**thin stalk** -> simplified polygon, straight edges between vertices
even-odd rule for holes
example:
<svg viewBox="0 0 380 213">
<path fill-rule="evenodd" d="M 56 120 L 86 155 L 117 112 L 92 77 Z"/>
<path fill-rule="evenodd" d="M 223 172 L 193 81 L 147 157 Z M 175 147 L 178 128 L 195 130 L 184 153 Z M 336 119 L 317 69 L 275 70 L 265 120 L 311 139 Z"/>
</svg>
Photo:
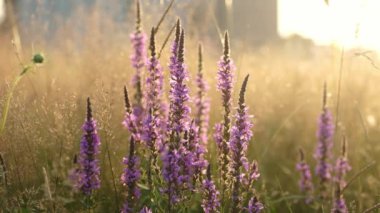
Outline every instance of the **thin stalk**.
<svg viewBox="0 0 380 213">
<path fill-rule="evenodd" d="M 13 93 L 16 87 L 24 75 L 25 74 L 30 70 L 31 66 L 25 66 L 20 74 L 15 78 L 9 91 L 8 92 L 6 100 L 5 105 L 3 108 L 2 118 L 0 126 L 0 137 L 3 133 L 5 128 L 6 122 L 8 115 L 10 103 L 13 96 Z"/>
<path fill-rule="evenodd" d="M 155 28 L 155 35 L 158 31 L 160 26 L 164 20 L 166 16 L 170 10 L 173 5 L 175 1 L 176 0 L 172 0 L 161 17 L 158 23 Z"/>
</svg>

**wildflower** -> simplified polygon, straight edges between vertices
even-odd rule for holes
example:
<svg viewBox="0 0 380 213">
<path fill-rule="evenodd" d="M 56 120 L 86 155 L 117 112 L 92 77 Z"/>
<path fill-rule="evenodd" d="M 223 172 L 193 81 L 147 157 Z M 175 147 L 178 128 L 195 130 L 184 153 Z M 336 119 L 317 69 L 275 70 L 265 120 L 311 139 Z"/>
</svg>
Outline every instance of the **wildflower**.
<svg viewBox="0 0 380 213">
<path fill-rule="evenodd" d="M 88 97 L 87 102 L 87 117 L 85 122 L 82 128 L 84 132 L 84 134 L 80 143 L 80 150 L 78 162 L 79 163 L 78 176 L 78 184 L 76 185 L 80 191 L 81 191 L 87 196 L 91 195 L 93 191 L 100 188 L 100 173 L 99 162 L 96 156 L 99 154 L 100 142 L 97 132 L 96 127 L 96 122 L 93 118 L 90 100 Z"/>
<path fill-rule="evenodd" d="M 180 173 L 181 167 L 180 169 L 179 162 L 181 157 L 176 149 L 169 149 L 167 146 L 165 150 L 164 150 L 162 159 L 163 163 L 163 172 L 162 170 L 164 180 L 167 184 L 167 187 L 162 191 L 167 194 L 169 199 L 169 212 L 173 205 L 179 202 L 179 193 L 180 177 Z"/>
<path fill-rule="evenodd" d="M 306 162 L 304 158 L 304 153 L 302 149 L 299 150 L 300 156 L 300 160 L 298 164 L 297 162 L 296 168 L 300 173 L 301 176 L 299 181 L 299 185 L 301 192 L 305 193 L 307 195 L 306 202 L 306 203 L 310 203 L 312 200 L 311 194 L 313 190 L 313 186 L 311 173 L 309 165 Z"/>
<path fill-rule="evenodd" d="M 257 197 L 256 196 L 252 197 L 249 201 L 247 211 L 248 209 L 248 213 L 259 213 L 264 209 L 264 205 L 258 201 Z"/>
<path fill-rule="evenodd" d="M 253 161 L 251 164 L 249 171 L 248 177 L 247 178 L 247 182 L 246 180 L 247 184 L 246 185 L 250 188 L 251 188 L 253 183 L 259 179 L 260 175 L 259 168 L 258 170 L 258 165 L 257 161 Z"/>
<path fill-rule="evenodd" d="M 122 210 L 123 213 L 125 213 L 134 212 L 134 208 L 136 203 L 140 197 L 141 195 L 140 189 L 138 188 L 137 183 L 140 179 L 141 173 L 139 169 L 139 160 L 137 156 L 135 154 L 135 142 L 133 137 L 131 137 L 130 142 L 130 150 L 129 156 L 124 158 L 123 162 L 127 167 L 125 168 L 123 173 L 121 177 L 121 181 L 124 186 L 126 186 L 127 190 L 127 198 Z"/>
<path fill-rule="evenodd" d="M 228 141 L 230 138 L 230 129 L 231 121 L 230 117 L 231 107 L 232 98 L 231 98 L 233 86 L 233 73 L 235 69 L 232 59 L 231 60 L 230 56 L 229 37 L 227 31 L 224 38 L 224 53 L 219 62 L 218 63 L 218 67 L 219 67 L 217 75 L 218 77 L 218 89 L 222 94 L 222 102 L 224 110 L 224 118 L 222 124 L 222 140 L 220 146 L 221 150 L 219 152 L 219 157 L 221 176 L 221 180 L 223 191 L 222 197 L 224 197 L 224 190 L 226 187 L 227 175 L 228 171 L 229 157 L 228 158 L 229 152 Z"/>
<path fill-rule="evenodd" d="M 172 44 L 170 49 L 171 53 L 169 66 L 170 74 L 173 76 L 177 68 L 177 62 L 178 48 L 180 40 L 181 28 L 180 19 L 178 19 L 176 23 L 176 26 L 175 39 Z"/>
<path fill-rule="evenodd" d="M 342 143 L 342 145 L 341 156 L 337 159 L 335 167 L 335 174 L 334 181 L 336 186 L 335 189 L 335 198 L 333 207 L 331 211 L 333 213 L 348 213 L 348 210 L 343 196 L 342 189 L 346 184 L 344 178 L 347 172 L 351 170 L 351 167 L 348 162 L 347 155 L 347 144 L 346 139 L 344 136 Z"/>
<path fill-rule="evenodd" d="M 341 186 L 339 187 L 344 187 L 346 183 L 344 178 L 347 173 L 347 172 L 351 170 L 351 167 L 348 161 L 347 156 L 347 142 L 345 136 L 343 139 L 342 145 L 341 156 L 336 160 L 335 169 L 335 182 L 336 182 Z"/>
<path fill-rule="evenodd" d="M 124 92 L 125 104 L 125 108 L 126 112 L 125 113 L 124 120 L 122 123 L 129 131 L 134 139 L 136 141 L 140 141 L 140 139 L 141 135 L 137 125 L 138 125 L 138 118 L 135 113 L 134 114 L 129 100 L 128 93 L 128 91 L 126 87 L 124 85 Z"/>
<path fill-rule="evenodd" d="M 247 111 L 244 97 L 248 80 L 249 75 L 247 75 L 245 79 L 241 88 L 239 102 L 239 106 L 237 110 L 236 120 L 235 124 L 232 128 L 230 141 L 231 163 L 230 169 L 233 180 L 232 187 L 232 212 L 237 212 L 240 201 L 240 191 L 242 179 L 242 175 L 241 170 L 242 166 L 248 172 L 249 168 L 246 156 L 247 149 L 248 143 L 253 135 L 251 129 L 253 125 L 250 120 L 250 116 Z"/>
<path fill-rule="evenodd" d="M 130 58 L 131 60 L 132 65 L 136 70 L 135 76 L 133 78 L 133 85 L 136 89 L 135 100 L 136 98 L 136 105 L 137 107 L 141 107 L 142 91 L 141 76 L 141 72 L 145 64 L 146 58 L 146 51 L 145 49 L 147 37 L 145 33 L 143 31 L 142 33 L 141 20 L 141 15 L 140 4 L 139 0 L 137 1 L 136 2 L 136 10 L 137 8 L 136 17 L 136 28 L 135 32 L 130 35 L 130 39 L 132 44 L 133 50 L 133 52 Z"/>
<path fill-rule="evenodd" d="M 152 179 L 151 170 L 153 166 L 157 174 L 159 172 L 158 168 L 157 157 L 158 155 L 157 150 L 161 149 L 162 131 L 163 127 L 162 122 L 165 121 L 165 117 L 161 115 L 163 115 L 165 110 L 164 108 L 164 104 L 162 100 L 163 86 L 163 78 L 162 69 L 156 56 L 155 41 L 155 30 L 156 29 L 152 28 L 150 40 L 150 47 L 151 55 L 148 61 L 148 76 L 146 80 L 146 108 L 149 109 L 149 113 L 146 114 L 143 125 L 143 139 L 150 150 L 150 161 L 148 169 L 148 181 L 151 186 Z"/>
<path fill-rule="evenodd" d="M 195 123 L 198 127 L 200 132 L 199 135 L 200 139 L 203 144 L 207 144 L 207 134 L 209 118 L 210 102 L 209 98 L 206 97 L 206 93 L 208 89 L 208 85 L 203 76 L 203 64 L 202 51 L 202 47 L 203 46 L 199 45 L 199 57 L 198 72 L 196 78 L 196 84 L 198 89 L 197 94 L 195 101 L 196 113 Z"/>
<path fill-rule="evenodd" d="M 322 197 L 324 197 L 326 193 L 326 185 L 331 179 L 331 170 L 332 168 L 330 163 L 333 141 L 334 128 L 333 124 L 332 115 L 327 107 L 326 102 L 326 93 L 327 95 L 326 87 L 326 83 L 324 87 L 323 104 L 322 113 L 319 119 L 319 127 L 317 132 L 318 142 L 317 148 L 314 155 L 315 159 L 317 160 L 316 173 L 320 180 L 320 182 Z"/>
<path fill-rule="evenodd" d="M 206 178 L 203 182 L 203 196 L 202 205 L 201 205 L 205 213 L 218 213 L 220 207 L 219 194 L 211 177 L 211 168 L 210 163 L 207 168 Z"/>
<path fill-rule="evenodd" d="M 200 180 L 202 171 L 206 168 L 207 160 L 204 159 L 204 154 L 206 151 L 205 146 L 204 148 L 204 143 L 201 143 L 200 139 L 199 134 L 200 129 L 195 125 L 195 121 L 193 121 L 190 126 L 190 129 L 188 135 L 188 145 L 187 149 L 190 154 L 191 152 L 192 158 L 192 162 L 191 167 L 193 168 L 189 168 L 189 172 L 193 170 L 194 180 Z"/>
<path fill-rule="evenodd" d="M 182 29 L 179 39 L 179 43 L 176 62 L 176 66 L 173 66 L 171 70 L 170 89 L 170 93 L 169 97 L 170 101 L 170 110 L 169 114 L 170 118 L 169 122 L 169 130 L 180 134 L 184 132 L 188 127 L 190 108 L 186 104 L 189 100 L 189 91 L 187 86 L 185 82 L 188 80 L 186 64 L 185 66 L 184 61 L 184 32 Z"/>
<path fill-rule="evenodd" d="M 343 198 L 339 198 L 334 202 L 334 206 L 331 212 L 334 213 L 348 213 L 348 210 L 344 199 Z"/>
<path fill-rule="evenodd" d="M 141 73 L 145 65 L 146 59 L 146 42 L 147 38 L 146 34 L 142 31 L 141 22 L 141 15 L 140 4 L 139 0 L 136 0 L 136 28 L 135 32 L 130 35 L 130 39 L 133 47 L 133 52 L 130 58 L 132 65 L 136 71 L 132 81 L 133 86 L 136 90 L 134 97 L 134 101 L 132 109 L 132 113 L 134 118 L 134 122 L 136 123 L 136 132 L 141 135 L 141 126 L 142 126 L 144 110 L 142 102 L 143 96 L 142 80 Z M 136 142 L 141 140 L 135 136 Z"/>
<path fill-rule="evenodd" d="M 147 207 L 145 207 L 141 209 L 140 213 L 152 213 L 152 210 Z"/>
</svg>

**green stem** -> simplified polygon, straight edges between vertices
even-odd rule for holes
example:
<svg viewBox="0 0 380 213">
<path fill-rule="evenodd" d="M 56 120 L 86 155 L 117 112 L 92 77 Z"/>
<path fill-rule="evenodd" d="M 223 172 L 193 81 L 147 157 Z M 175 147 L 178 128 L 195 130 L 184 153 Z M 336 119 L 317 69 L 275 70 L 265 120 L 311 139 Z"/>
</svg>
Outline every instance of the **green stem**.
<svg viewBox="0 0 380 213">
<path fill-rule="evenodd" d="M 15 79 L 9 91 L 8 92 L 5 104 L 3 108 L 2 118 L 0 128 L 0 136 L 2 135 L 5 128 L 6 122 L 8 115 L 9 108 L 11 100 L 13 96 L 13 93 L 16 87 L 24 75 L 30 70 L 31 66 L 25 66 L 22 71 Z"/>
</svg>

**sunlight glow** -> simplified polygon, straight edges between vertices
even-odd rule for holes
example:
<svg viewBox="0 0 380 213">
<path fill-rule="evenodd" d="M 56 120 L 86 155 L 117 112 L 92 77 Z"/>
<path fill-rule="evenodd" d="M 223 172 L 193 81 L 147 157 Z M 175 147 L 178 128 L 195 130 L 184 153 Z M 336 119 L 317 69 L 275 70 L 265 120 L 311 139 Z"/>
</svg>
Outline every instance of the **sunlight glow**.
<svg viewBox="0 0 380 213">
<path fill-rule="evenodd" d="M 0 22 L 1 24 L 4 20 L 5 16 L 5 7 L 4 0 L 0 0 Z"/>
<path fill-rule="evenodd" d="M 380 0 L 331 0 L 328 7 L 323 0 L 279 0 L 278 6 L 279 14 L 279 31 L 282 36 L 288 36 L 294 34 L 298 34 L 307 38 L 313 39 L 318 44 L 335 44 L 342 45 L 349 48 L 354 47 L 361 47 L 378 50 L 380 51 L 380 28 L 378 22 L 380 19 Z"/>
</svg>

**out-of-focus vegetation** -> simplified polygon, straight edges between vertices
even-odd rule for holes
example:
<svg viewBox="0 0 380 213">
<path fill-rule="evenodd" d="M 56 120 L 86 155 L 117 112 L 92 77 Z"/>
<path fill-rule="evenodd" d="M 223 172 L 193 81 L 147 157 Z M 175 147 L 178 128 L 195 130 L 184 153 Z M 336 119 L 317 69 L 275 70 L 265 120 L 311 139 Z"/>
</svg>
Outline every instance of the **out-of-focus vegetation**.
<svg viewBox="0 0 380 213">
<path fill-rule="evenodd" d="M 20 83 L 14 94 L 6 129 L 0 140 L 0 151 L 4 157 L 8 172 L 9 189 L 6 193 L 12 205 L 34 205 L 39 208 L 52 205 L 46 194 L 42 167 L 46 169 L 57 208 L 74 211 L 75 206 L 68 205 L 75 199 L 67 181 L 67 174 L 72 165 L 73 156 L 77 152 L 81 135 L 80 128 L 85 116 L 85 97 L 92 97 L 94 116 L 98 121 L 102 143 L 101 162 L 102 187 L 99 191 L 100 203 L 98 208 L 104 212 L 114 203 L 111 175 L 104 148 L 108 142 L 117 178 L 122 171 L 122 158 L 128 151 L 128 134 L 121 124 L 124 114 L 122 89 L 125 84 L 129 89 L 133 71 L 129 58 L 130 52 L 129 31 L 117 27 L 95 11 L 89 14 L 81 14 L 79 10 L 76 16 L 61 22 L 54 37 L 47 38 L 43 26 L 31 25 L 32 34 L 26 33 L 21 56 L 25 61 L 32 60 L 27 57 L 38 51 L 43 51 L 47 57 L 45 65 Z M 334 151 L 339 154 L 341 135 L 346 135 L 348 142 L 348 157 L 353 169 L 348 175 L 348 179 L 370 162 L 379 160 L 380 146 L 378 142 L 380 135 L 380 70 L 376 67 L 379 62 L 375 53 L 357 49 L 341 51 L 338 46 L 318 47 L 295 36 L 293 39 L 279 40 L 260 46 L 254 46 L 232 38 L 232 57 L 237 65 L 236 82 L 239 86 L 247 73 L 251 75 L 247 93 L 247 100 L 250 111 L 255 115 L 254 137 L 249 148 L 249 158 L 259 160 L 261 175 L 257 190 L 268 212 L 306 211 L 306 205 L 294 195 L 299 195 L 297 183 L 299 176 L 295 171 L 299 147 L 304 148 L 307 161 L 314 165 L 313 153 L 316 146 L 317 117 L 321 110 L 323 82 L 327 82 L 329 94 L 328 103 L 338 123 Z M 211 98 L 211 123 L 221 120 L 220 94 L 216 92 L 216 63 L 222 52 L 221 44 L 199 36 L 192 30 L 186 45 L 186 61 L 189 66 L 191 77 L 195 77 L 197 62 L 197 43 L 203 42 L 205 59 L 204 74 L 211 87 L 209 94 Z M 354 212 L 359 212 L 375 204 L 380 187 L 379 170 L 377 164 L 357 179 L 344 194 L 349 207 Z M 11 32 L 4 31 L 0 36 L 0 75 L 3 80 L 0 86 L 1 107 L 12 80 L 18 73 L 20 65 L 15 54 Z M 170 13 L 159 31 L 157 42 L 160 48 L 175 19 L 175 14 Z M 157 16 L 144 7 L 144 30 L 147 31 L 156 24 Z M 169 46 L 166 46 L 160 60 L 165 69 L 166 81 L 169 74 L 167 70 Z M 213 132 L 210 127 L 209 147 L 214 150 Z M 338 84 L 341 71 L 341 90 L 338 110 Z M 78 17 L 85 21 L 85 25 L 74 27 Z M 133 24 L 133 18 L 128 18 L 125 24 Z M 215 160 L 214 151 L 207 156 Z M 1 194 L 0 205 L 6 204 Z M 236 104 L 238 94 L 236 89 L 234 99 Z M 192 78 L 188 85 L 194 86 Z M 210 22 L 210 28 L 215 26 Z"/>
</svg>

